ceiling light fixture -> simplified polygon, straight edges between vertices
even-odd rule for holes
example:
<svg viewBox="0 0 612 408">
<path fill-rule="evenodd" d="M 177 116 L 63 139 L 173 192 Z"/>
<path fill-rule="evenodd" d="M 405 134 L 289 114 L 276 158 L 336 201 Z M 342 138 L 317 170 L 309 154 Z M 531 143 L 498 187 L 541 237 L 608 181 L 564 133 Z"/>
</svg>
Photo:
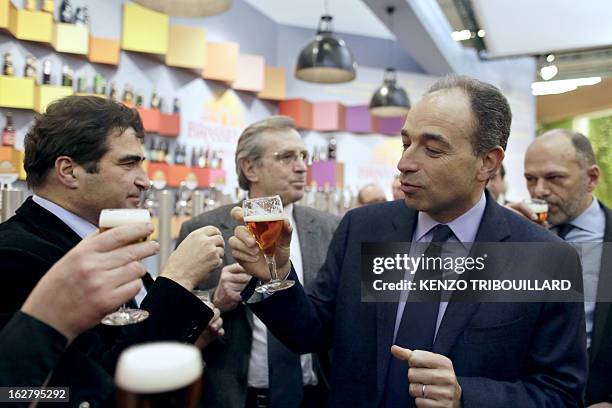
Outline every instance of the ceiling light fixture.
<svg viewBox="0 0 612 408">
<path fill-rule="evenodd" d="M 133 0 L 137 3 L 147 8 L 172 16 L 195 18 L 200 17 L 205 17 L 220 14 L 226 11 L 231 7 L 232 0 L 175 0 L 171 1 L 163 0 Z"/>
<path fill-rule="evenodd" d="M 542 82 L 534 82 L 531 86 L 533 95 L 539 96 L 544 95 L 559 94 L 575 90 L 581 86 L 590 86 L 601 82 L 601 77 L 588 77 L 584 78 L 580 78 Z"/>
<path fill-rule="evenodd" d="M 351 51 L 342 39 L 338 38 L 334 35 L 332 22 L 333 18 L 327 11 L 327 0 L 325 2 L 325 9 L 326 13 L 320 18 L 316 37 L 303 48 L 299 54 L 295 72 L 295 77 L 304 81 L 316 83 L 342 83 L 352 81 L 356 76 L 357 65 Z"/>
<path fill-rule="evenodd" d="M 374 116 L 385 117 L 396 117 L 406 115 L 410 108 L 410 101 L 406 92 L 397 82 L 396 72 L 393 66 L 393 55 L 391 46 L 392 42 L 389 39 L 389 66 L 386 70 L 383 79 L 383 83 L 375 92 L 370 100 L 369 109 L 370 113 Z M 394 6 L 389 6 L 386 10 L 389 16 L 389 26 L 392 32 L 392 16 L 395 10 Z"/>
<path fill-rule="evenodd" d="M 553 78 L 557 75 L 558 71 L 558 69 L 556 65 L 552 64 L 551 65 L 545 66 L 540 69 L 540 75 L 543 80 L 547 81 Z"/>
<path fill-rule="evenodd" d="M 465 29 L 460 31 L 455 31 L 451 33 L 451 38 L 455 41 L 464 41 L 468 40 L 472 38 L 472 32 L 469 30 Z"/>
</svg>

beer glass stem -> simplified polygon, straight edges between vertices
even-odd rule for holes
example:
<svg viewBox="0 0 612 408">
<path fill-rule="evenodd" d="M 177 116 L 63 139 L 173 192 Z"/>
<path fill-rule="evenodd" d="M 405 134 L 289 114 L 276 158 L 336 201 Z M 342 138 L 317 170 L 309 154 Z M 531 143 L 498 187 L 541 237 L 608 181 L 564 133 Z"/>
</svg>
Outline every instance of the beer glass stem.
<svg viewBox="0 0 612 408">
<path fill-rule="evenodd" d="M 274 255 L 270 256 L 264 254 L 270 273 L 271 281 L 276 282 L 280 280 L 278 278 L 276 264 Z"/>
</svg>

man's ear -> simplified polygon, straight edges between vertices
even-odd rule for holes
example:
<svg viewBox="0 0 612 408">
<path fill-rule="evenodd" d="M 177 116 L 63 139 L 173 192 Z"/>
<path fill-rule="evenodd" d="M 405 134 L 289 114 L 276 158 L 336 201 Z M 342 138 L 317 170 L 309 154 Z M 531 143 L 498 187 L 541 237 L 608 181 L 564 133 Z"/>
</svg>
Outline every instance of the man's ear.
<svg viewBox="0 0 612 408">
<path fill-rule="evenodd" d="M 247 179 L 251 183 L 256 183 L 259 179 L 259 175 L 257 171 L 257 160 L 246 158 L 244 158 L 239 161 L 239 165 L 243 173 Z"/>
<path fill-rule="evenodd" d="M 54 165 L 55 174 L 59 182 L 66 187 L 70 189 L 74 189 L 78 188 L 78 165 L 68 156 L 59 156 L 55 161 L 55 167 Z"/>
<path fill-rule="evenodd" d="M 600 175 L 600 169 L 598 165 L 594 164 L 587 169 L 588 185 L 588 191 L 591 192 L 595 190 L 599 181 Z"/>
<path fill-rule="evenodd" d="M 484 154 L 483 154 L 481 158 L 482 162 L 480 167 L 477 172 L 476 177 L 478 181 L 487 183 L 486 182 L 494 177 L 500 166 L 505 156 L 505 152 L 501 146 L 497 146 Z"/>
</svg>

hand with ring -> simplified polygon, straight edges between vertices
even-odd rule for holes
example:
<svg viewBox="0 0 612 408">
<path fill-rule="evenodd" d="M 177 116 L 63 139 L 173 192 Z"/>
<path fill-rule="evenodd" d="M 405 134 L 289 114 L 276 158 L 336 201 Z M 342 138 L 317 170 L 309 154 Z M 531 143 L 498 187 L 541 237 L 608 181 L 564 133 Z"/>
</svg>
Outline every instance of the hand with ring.
<svg viewBox="0 0 612 408">
<path fill-rule="evenodd" d="M 417 407 L 436 407 L 459 408 L 462 406 L 461 401 L 462 390 L 457 380 L 451 360 L 443 355 L 420 350 L 414 350 L 406 349 L 395 345 L 390 349 L 393 356 L 408 363 L 409 367 L 408 373 L 409 391 L 410 395 L 415 398 L 415 403 Z"/>
</svg>

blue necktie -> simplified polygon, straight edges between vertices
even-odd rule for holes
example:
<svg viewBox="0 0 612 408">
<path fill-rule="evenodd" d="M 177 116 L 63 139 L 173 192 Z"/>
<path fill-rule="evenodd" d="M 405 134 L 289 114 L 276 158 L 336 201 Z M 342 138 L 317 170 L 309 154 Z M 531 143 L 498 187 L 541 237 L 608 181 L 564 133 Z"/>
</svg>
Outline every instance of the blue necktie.
<svg viewBox="0 0 612 408">
<path fill-rule="evenodd" d="M 433 345 L 439 308 L 440 293 L 430 291 L 426 293 L 412 290 L 409 297 L 417 296 L 424 301 L 406 303 L 395 341 L 396 345 L 405 348 L 431 351 Z M 407 362 L 391 357 L 387 377 L 382 406 L 386 408 L 394 408 L 415 407 L 415 399 L 409 395 L 408 388 L 409 384 L 407 376 L 408 368 Z M 440 224 L 434 227 L 432 241 L 424 252 L 424 258 L 435 258 L 441 256 L 442 244 L 454 235 L 449 226 Z M 413 280 L 417 285 L 420 280 L 439 279 L 443 276 L 441 270 L 425 270 L 421 268 L 415 274 Z"/>
</svg>

